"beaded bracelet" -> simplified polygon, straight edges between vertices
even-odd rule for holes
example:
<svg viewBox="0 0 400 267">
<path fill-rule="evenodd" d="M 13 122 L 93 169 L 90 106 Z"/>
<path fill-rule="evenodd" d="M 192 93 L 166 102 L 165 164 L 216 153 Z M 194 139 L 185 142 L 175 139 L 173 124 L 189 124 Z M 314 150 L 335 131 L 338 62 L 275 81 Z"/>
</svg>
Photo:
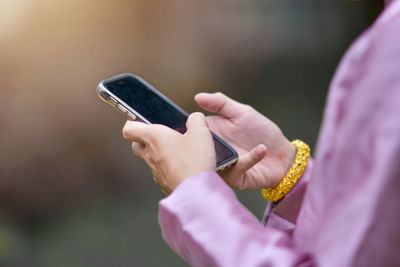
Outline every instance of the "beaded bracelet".
<svg viewBox="0 0 400 267">
<path fill-rule="evenodd" d="M 276 187 L 272 188 L 263 188 L 260 193 L 269 201 L 275 202 L 279 200 L 287 194 L 291 190 L 303 173 L 307 164 L 308 160 L 310 156 L 310 149 L 308 145 L 303 142 L 299 140 L 295 140 L 291 142 L 297 149 L 296 157 L 294 162 L 287 174 Z"/>
</svg>

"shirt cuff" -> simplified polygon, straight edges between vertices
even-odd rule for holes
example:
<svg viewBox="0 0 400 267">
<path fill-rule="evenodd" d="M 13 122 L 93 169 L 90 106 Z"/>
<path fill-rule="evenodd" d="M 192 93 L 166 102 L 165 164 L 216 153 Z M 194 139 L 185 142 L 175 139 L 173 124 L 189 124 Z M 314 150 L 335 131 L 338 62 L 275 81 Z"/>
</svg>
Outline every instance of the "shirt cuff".
<svg viewBox="0 0 400 267">
<path fill-rule="evenodd" d="M 313 164 L 313 160 L 311 157 L 308 161 L 306 168 L 303 174 L 292 189 L 283 199 L 276 203 L 272 202 L 269 202 L 265 213 L 264 220 L 264 224 L 278 228 L 282 230 L 291 231 L 294 229 L 297 217 L 302 204 L 302 201 L 311 175 Z M 286 221 L 285 224 L 281 222 Z"/>
</svg>

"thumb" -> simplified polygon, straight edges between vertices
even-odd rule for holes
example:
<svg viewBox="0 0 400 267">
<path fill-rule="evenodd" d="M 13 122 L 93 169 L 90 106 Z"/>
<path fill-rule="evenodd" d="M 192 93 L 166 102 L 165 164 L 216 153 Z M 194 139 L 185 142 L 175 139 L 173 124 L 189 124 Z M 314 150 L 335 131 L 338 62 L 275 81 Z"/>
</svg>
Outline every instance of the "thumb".
<svg viewBox="0 0 400 267">
<path fill-rule="evenodd" d="M 265 157 L 267 150 L 266 146 L 262 144 L 260 144 L 254 148 L 249 152 L 246 154 L 239 157 L 238 161 L 232 169 L 228 170 L 229 174 L 227 175 L 231 178 L 233 178 L 238 177 L 242 175 Z"/>
<path fill-rule="evenodd" d="M 244 113 L 248 111 L 247 106 L 234 100 L 219 92 L 211 94 L 207 93 L 200 93 L 195 96 L 195 100 L 199 106 L 207 111 L 220 114 L 224 117 L 231 119 L 241 116 Z"/>
<path fill-rule="evenodd" d="M 187 131 L 189 132 L 194 129 L 205 128 L 209 129 L 208 128 L 208 127 L 205 115 L 204 114 L 199 112 L 195 112 L 195 113 L 190 114 L 187 120 L 186 125 Z"/>
</svg>

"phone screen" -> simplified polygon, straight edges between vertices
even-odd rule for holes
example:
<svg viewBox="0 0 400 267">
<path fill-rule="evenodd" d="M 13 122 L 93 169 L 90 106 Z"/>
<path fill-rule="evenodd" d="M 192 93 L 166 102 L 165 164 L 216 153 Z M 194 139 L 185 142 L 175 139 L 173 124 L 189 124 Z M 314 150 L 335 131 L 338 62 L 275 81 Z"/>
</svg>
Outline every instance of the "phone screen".
<svg viewBox="0 0 400 267">
<path fill-rule="evenodd" d="M 116 96 L 145 118 L 151 123 L 165 125 L 183 134 L 186 132 L 186 126 L 187 114 L 186 114 L 167 101 L 142 82 L 134 77 L 129 76 L 103 83 L 106 89 L 107 89 Z M 231 160 L 236 157 L 236 153 L 226 144 L 213 133 L 215 147 L 217 158 L 217 165 L 225 162 Z"/>
</svg>

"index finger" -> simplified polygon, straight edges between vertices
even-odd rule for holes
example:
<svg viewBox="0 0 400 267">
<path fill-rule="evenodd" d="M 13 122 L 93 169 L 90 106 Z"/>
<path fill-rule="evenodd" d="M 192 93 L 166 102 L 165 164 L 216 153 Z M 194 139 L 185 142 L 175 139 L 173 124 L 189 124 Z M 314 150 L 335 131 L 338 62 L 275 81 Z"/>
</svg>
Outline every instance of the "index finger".
<svg viewBox="0 0 400 267">
<path fill-rule="evenodd" d="M 145 137 L 152 133 L 151 126 L 151 125 L 141 122 L 127 120 L 122 130 L 122 134 L 124 138 L 125 139 L 132 142 L 137 142 L 144 143 L 146 142 Z"/>
<path fill-rule="evenodd" d="M 248 106 L 234 100 L 219 92 L 211 94 L 207 93 L 200 93 L 195 96 L 195 100 L 201 108 L 211 112 L 218 113 L 227 118 L 233 118 L 241 116 L 245 112 L 247 111 Z"/>
</svg>

